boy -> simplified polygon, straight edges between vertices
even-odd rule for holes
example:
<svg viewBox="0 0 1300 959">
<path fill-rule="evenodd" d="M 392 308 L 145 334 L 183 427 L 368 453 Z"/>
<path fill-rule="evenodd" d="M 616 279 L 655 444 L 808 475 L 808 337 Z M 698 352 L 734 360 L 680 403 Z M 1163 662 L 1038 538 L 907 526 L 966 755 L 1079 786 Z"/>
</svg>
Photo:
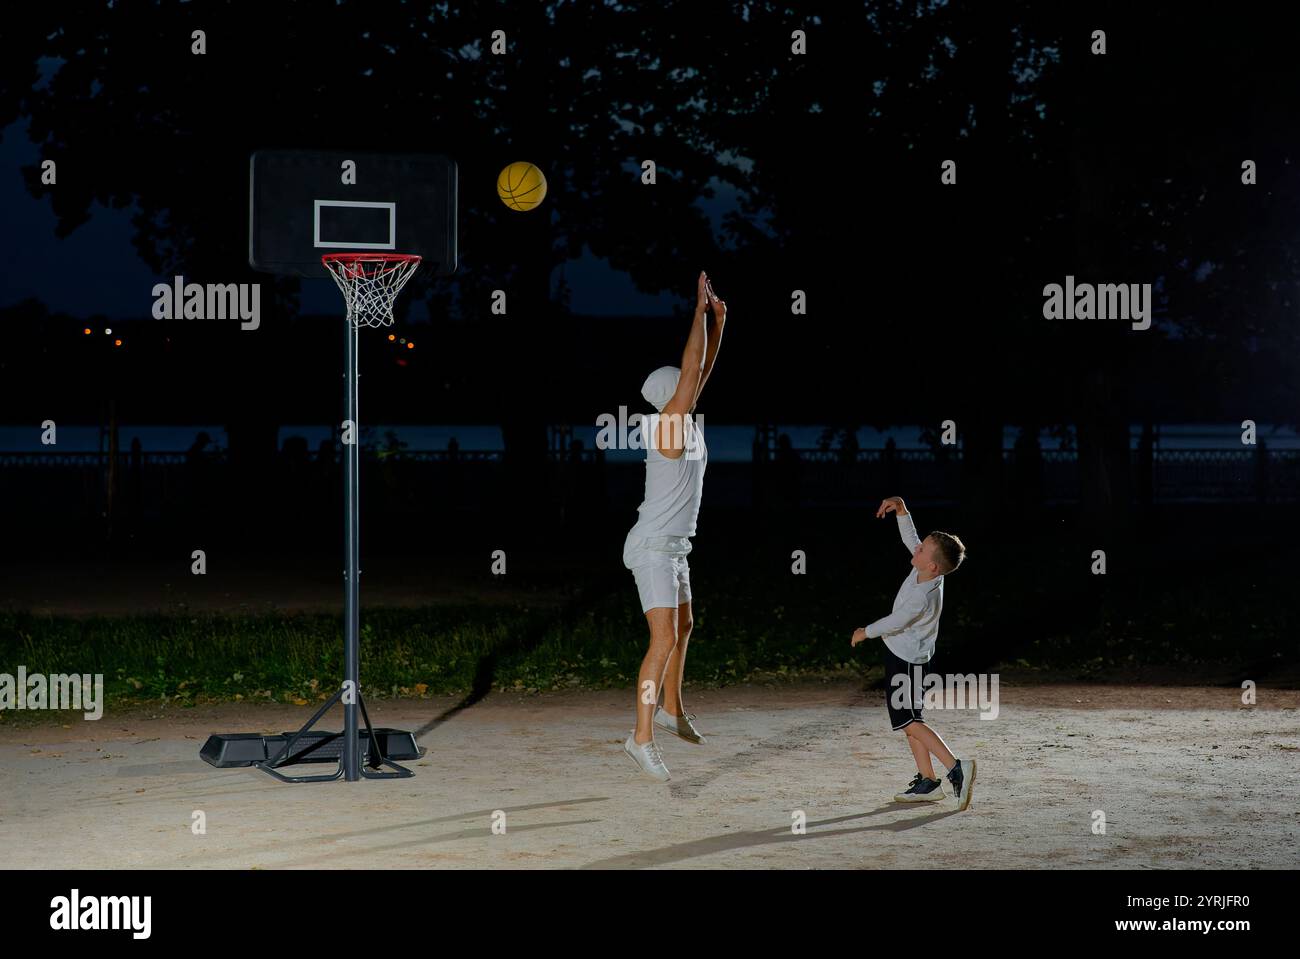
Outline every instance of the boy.
<svg viewBox="0 0 1300 959">
<path fill-rule="evenodd" d="M 934 754 L 944 767 L 960 811 L 969 808 L 976 772 L 974 760 L 957 759 L 936 732 L 922 720 L 922 665 L 930 660 L 934 650 L 942 607 L 944 577 L 958 568 L 965 556 L 965 548 L 958 536 L 934 531 L 922 542 L 901 497 L 891 497 L 883 501 L 876 514 L 878 519 L 894 511 L 902 540 L 911 553 L 913 572 L 906 578 L 895 599 L 891 614 L 853 632 L 850 645 L 855 646 L 867 638 L 881 638 L 885 645 L 886 702 L 893 730 L 904 730 L 919 771 L 905 791 L 894 796 L 897 802 L 935 802 L 945 798 L 940 781 L 935 776 L 929 755 Z"/>
</svg>

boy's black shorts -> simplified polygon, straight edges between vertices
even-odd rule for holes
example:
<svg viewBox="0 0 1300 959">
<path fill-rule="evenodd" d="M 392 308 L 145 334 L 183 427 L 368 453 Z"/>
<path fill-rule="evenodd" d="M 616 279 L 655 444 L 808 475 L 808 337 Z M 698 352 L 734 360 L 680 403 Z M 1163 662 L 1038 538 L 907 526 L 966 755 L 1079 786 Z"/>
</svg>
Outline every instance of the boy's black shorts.
<svg viewBox="0 0 1300 959">
<path fill-rule="evenodd" d="M 892 729 L 901 730 L 912 722 L 923 721 L 923 689 L 922 684 L 926 665 L 908 663 L 897 656 L 886 646 L 884 650 L 885 662 L 886 704 Z"/>
</svg>

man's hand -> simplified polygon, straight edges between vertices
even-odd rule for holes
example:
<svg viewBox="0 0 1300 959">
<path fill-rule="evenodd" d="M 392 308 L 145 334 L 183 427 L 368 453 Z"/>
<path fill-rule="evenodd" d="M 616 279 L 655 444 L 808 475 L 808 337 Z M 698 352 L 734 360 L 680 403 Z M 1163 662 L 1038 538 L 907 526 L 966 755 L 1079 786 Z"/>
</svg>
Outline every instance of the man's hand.
<svg viewBox="0 0 1300 959">
<path fill-rule="evenodd" d="M 711 282 L 706 275 L 705 280 L 706 290 L 715 316 L 715 320 L 720 321 L 725 319 L 727 309 L 725 302 L 718 298 L 711 285 Z"/>
<path fill-rule="evenodd" d="M 865 630 L 865 627 L 860 627 L 853 632 L 851 639 L 851 646 L 855 647 L 867 638 Z"/>
<path fill-rule="evenodd" d="M 883 500 L 876 514 L 876 518 L 882 518 L 890 512 L 895 512 L 899 515 L 907 515 L 907 510 L 902 498 L 895 496 Z"/>
</svg>

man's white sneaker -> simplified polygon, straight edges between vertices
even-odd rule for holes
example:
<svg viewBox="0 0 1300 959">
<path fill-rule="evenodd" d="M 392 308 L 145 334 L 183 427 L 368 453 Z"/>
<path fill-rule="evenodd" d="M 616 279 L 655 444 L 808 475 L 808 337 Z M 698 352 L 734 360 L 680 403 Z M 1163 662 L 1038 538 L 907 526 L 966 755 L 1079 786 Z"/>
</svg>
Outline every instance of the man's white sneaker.
<svg viewBox="0 0 1300 959">
<path fill-rule="evenodd" d="M 661 706 L 656 709 L 654 721 L 656 725 L 690 742 L 697 743 L 704 743 L 705 739 L 693 724 L 694 714 L 683 713 L 680 717 L 669 714 Z"/>
<path fill-rule="evenodd" d="M 653 739 L 649 743 L 639 744 L 635 742 L 635 732 L 633 732 L 624 743 L 624 750 L 646 774 L 659 781 L 668 781 L 670 777 L 657 744 Z"/>
</svg>

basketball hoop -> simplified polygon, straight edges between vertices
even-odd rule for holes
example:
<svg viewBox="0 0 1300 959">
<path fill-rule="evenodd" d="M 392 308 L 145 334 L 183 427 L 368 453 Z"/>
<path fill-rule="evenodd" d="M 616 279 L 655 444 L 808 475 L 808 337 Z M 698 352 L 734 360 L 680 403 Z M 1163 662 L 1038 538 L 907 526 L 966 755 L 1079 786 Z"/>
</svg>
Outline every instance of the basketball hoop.
<svg viewBox="0 0 1300 959">
<path fill-rule="evenodd" d="M 387 326 L 394 323 L 393 304 L 398 293 L 418 268 L 422 258 L 417 255 L 361 253 L 324 254 L 320 259 L 344 295 L 347 307 L 347 317 L 354 328 Z"/>
<path fill-rule="evenodd" d="M 423 261 L 440 277 L 455 273 L 457 262 L 457 165 L 445 155 L 373 154 L 285 150 L 254 151 L 249 164 L 249 265 L 256 270 L 281 276 L 320 277 L 329 273 L 343 294 L 347 308 L 343 328 L 342 480 L 343 682 L 298 731 L 278 736 L 236 733 L 211 735 L 199 755 L 214 767 L 252 766 L 285 783 L 407 778 L 415 774 L 396 760 L 419 759 L 425 752 L 411 732 L 372 726 L 360 679 L 360 513 L 359 374 L 360 328 L 393 325 L 395 298 Z M 366 200 L 337 200 L 339 164 L 358 164 L 365 169 Z M 282 771 L 299 763 L 337 763 L 335 771 L 319 775 L 291 776 Z M 343 709 L 343 733 L 316 730 L 317 723 L 337 704 Z M 409 250 L 413 253 L 343 252 L 321 255 L 321 248 L 358 251 Z"/>
</svg>

